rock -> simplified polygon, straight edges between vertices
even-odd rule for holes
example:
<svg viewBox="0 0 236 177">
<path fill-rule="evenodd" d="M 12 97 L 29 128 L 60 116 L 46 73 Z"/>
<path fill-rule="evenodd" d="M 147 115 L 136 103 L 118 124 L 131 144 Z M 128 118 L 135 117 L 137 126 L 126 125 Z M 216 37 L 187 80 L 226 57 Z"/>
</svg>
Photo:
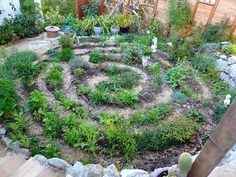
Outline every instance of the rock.
<svg viewBox="0 0 236 177">
<path fill-rule="evenodd" d="M 73 166 L 69 164 L 69 163 L 62 159 L 58 158 L 52 158 L 48 160 L 48 164 L 56 168 L 58 168 L 66 171 L 71 167 Z"/>
<path fill-rule="evenodd" d="M 220 75 L 220 79 L 226 82 L 228 82 L 230 78 L 229 75 L 228 76 L 225 72 L 221 72 Z"/>
<path fill-rule="evenodd" d="M 18 141 L 14 141 L 16 142 L 12 142 L 9 147 L 13 150 L 13 151 L 18 152 L 20 148 L 20 142 Z"/>
<path fill-rule="evenodd" d="M 6 128 L 2 127 L 0 129 L 0 135 L 5 135 L 6 133 Z"/>
<path fill-rule="evenodd" d="M 236 88 L 236 82 L 231 78 L 228 82 L 230 86 L 234 88 L 235 86 Z"/>
<path fill-rule="evenodd" d="M 236 64 L 236 56 L 233 56 L 228 59 L 228 63 L 229 65 Z"/>
<path fill-rule="evenodd" d="M 85 168 L 83 168 L 83 164 L 80 162 L 76 162 L 74 165 L 67 170 L 66 174 L 71 176 L 74 177 L 85 177 L 87 176 L 87 172 L 86 175 L 83 169 Z"/>
<path fill-rule="evenodd" d="M 121 173 L 121 177 L 151 177 L 147 171 L 136 169 L 124 169 L 126 170 L 122 170 Z"/>
<path fill-rule="evenodd" d="M 225 55 L 220 55 L 219 57 L 224 60 L 227 60 L 227 56 Z"/>
<path fill-rule="evenodd" d="M 86 171 L 87 169 L 88 175 L 87 177 L 103 177 L 104 173 L 104 171 L 103 167 L 99 164 L 89 164 L 85 166 Z"/>
<path fill-rule="evenodd" d="M 21 154 L 22 155 L 26 158 L 29 158 L 30 157 L 30 153 L 29 149 L 21 148 L 19 149 L 18 149 L 17 153 Z"/>
<path fill-rule="evenodd" d="M 12 142 L 12 141 L 9 137 L 3 136 L 2 139 L 4 143 L 5 143 L 8 148 Z"/>
<path fill-rule="evenodd" d="M 120 177 L 120 175 L 117 169 L 113 163 L 112 165 L 111 165 L 104 169 L 104 176 L 102 177 Z"/>
<path fill-rule="evenodd" d="M 236 79 L 236 64 L 232 64 L 234 65 L 229 66 L 228 70 L 229 76 Z"/>
<path fill-rule="evenodd" d="M 228 62 L 222 59 L 218 59 L 216 62 L 216 68 L 220 71 L 226 71 L 228 67 Z"/>
<path fill-rule="evenodd" d="M 38 161 L 40 165 L 45 166 L 49 165 L 48 164 L 48 162 L 47 158 L 41 155 L 37 155 L 33 157 L 34 159 L 34 160 Z"/>
</svg>

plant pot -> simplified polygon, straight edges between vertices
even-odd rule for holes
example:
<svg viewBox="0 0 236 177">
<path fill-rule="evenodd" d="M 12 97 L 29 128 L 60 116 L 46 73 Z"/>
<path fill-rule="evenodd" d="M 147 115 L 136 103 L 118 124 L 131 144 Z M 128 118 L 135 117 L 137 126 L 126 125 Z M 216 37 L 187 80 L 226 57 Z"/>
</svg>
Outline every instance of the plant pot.
<svg viewBox="0 0 236 177">
<path fill-rule="evenodd" d="M 112 35 L 118 35 L 119 31 L 120 31 L 120 27 L 112 26 L 110 29 Z"/>
<path fill-rule="evenodd" d="M 45 29 L 47 33 L 47 37 L 52 38 L 54 38 L 58 36 L 59 34 L 59 32 L 60 28 L 55 26 L 49 26 L 45 27 Z"/>
<path fill-rule="evenodd" d="M 98 36 L 102 34 L 103 30 L 103 28 L 101 27 L 94 27 L 93 29 L 96 36 Z"/>
<path fill-rule="evenodd" d="M 63 31 L 66 33 L 71 33 L 72 29 L 72 26 L 67 25 L 63 27 Z"/>
<path fill-rule="evenodd" d="M 124 34 L 130 33 L 129 32 L 129 27 L 120 27 L 120 32 Z"/>
<path fill-rule="evenodd" d="M 82 31 L 80 28 L 76 30 L 76 35 L 79 36 L 81 35 Z"/>
<path fill-rule="evenodd" d="M 163 177 L 167 175 L 168 173 L 169 167 L 163 167 L 165 168 L 160 168 L 154 171 L 153 177 Z"/>
</svg>

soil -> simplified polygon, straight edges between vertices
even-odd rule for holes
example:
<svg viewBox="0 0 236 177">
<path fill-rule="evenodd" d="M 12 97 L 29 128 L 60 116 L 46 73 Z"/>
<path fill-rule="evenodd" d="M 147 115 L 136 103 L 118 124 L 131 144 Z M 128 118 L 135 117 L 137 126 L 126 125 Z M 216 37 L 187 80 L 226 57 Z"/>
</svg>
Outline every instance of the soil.
<svg viewBox="0 0 236 177">
<path fill-rule="evenodd" d="M 152 77 L 145 68 L 128 65 L 116 62 L 105 62 L 104 65 L 114 64 L 120 67 L 127 67 L 138 73 L 141 77 L 139 85 L 135 88 L 135 92 L 138 94 L 141 101 L 136 107 L 121 107 L 114 105 L 94 105 L 90 103 L 88 98 L 77 94 L 76 91 L 78 85 L 74 82 L 79 79 L 73 73 L 68 63 L 64 62 L 61 62 L 63 77 L 64 81 L 61 89 L 65 93 L 67 97 L 76 102 L 80 102 L 88 108 L 91 115 L 95 115 L 103 111 L 107 113 L 116 114 L 120 115 L 124 118 L 128 118 L 138 110 L 143 111 L 160 103 L 167 102 L 171 100 L 172 89 L 165 83 L 156 89 L 152 85 Z M 174 119 L 177 117 L 183 116 L 190 108 L 201 108 L 208 119 L 201 132 L 191 140 L 185 144 L 178 146 L 173 146 L 170 148 L 163 151 L 147 152 L 137 152 L 135 160 L 129 163 L 132 167 L 151 171 L 158 167 L 170 166 L 172 164 L 176 163 L 180 154 L 185 151 L 195 154 L 200 150 L 203 144 L 202 140 L 215 126 L 213 119 L 212 111 L 208 108 L 202 109 L 202 101 L 211 99 L 211 92 L 207 85 L 201 81 L 198 77 L 193 80 L 191 77 L 186 83 L 191 86 L 190 87 L 200 91 L 201 98 L 201 102 L 191 98 L 187 103 L 182 105 L 176 104 L 172 104 L 173 111 L 164 119 L 169 120 Z M 104 165 L 114 163 L 118 163 L 122 166 L 126 164 L 123 157 L 118 154 L 112 156 L 103 149 L 100 150 L 94 157 L 87 153 L 77 148 L 73 148 L 66 145 L 62 139 L 58 139 L 54 142 L 59 146 L 63 158 L 72 164 L 83 159 L 87 159 L 91 160 L 91 163 L 100 163 Z M 55 98 L 53 91 L 48 89 L 45 83 L 45 77 L 52 67 L 52 64 L 49 64 L 45 71 L 41 72 L 32 88 L 37 88 L 43 92 L 52 108 L 56 110 L 60 118 L 68 116 L 71 112 L 64 109 Z M 93 67 L 87 71 L 85 77 L 79 78 L 82 83 L 93 89 L 100 83 L 107 80 L 109 78 L 98 68 L 102 66 L 92 64 Z M 97 43 L 97 39 L 93 38 L 79 40 L 82 44 L 76 47 L 75 54 L 88 61 L 88 52 L 89 54 L 94 47 L 98 48 Z M 47 140 L 43 134 L 43 129 L 42 124 L 36 122 L 28 115 L 30 127 L 29 132 L 30 135 L 39 137 L 41 145 Z M 120 56 L 120 49 L 115 46 L 117 45 L 108 45 L 99 49 L 107 55 L 114 54 L 118 59 Z M 159 61 L 167 68 L 173 65 L 169 62 L 165 53 L 157 53 L 152 57 L 152 62 Z M 19 90 L 21 97 L 21 103 L 23 106 L 27 102 L 28 92 L 27 90 Z M 91 120 L 91 124 L 96 124 L 96 121 Z M 89 40 L 90 44 L 84 43 Z M 149 128 L 156 125 L 153 125 L 145 128 Z"/>
</svg>

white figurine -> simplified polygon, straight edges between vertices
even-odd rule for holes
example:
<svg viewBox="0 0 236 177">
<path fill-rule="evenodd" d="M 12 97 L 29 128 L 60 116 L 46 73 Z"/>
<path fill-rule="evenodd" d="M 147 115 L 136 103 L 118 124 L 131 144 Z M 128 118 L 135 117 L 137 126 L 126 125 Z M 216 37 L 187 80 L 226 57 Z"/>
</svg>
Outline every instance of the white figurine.
<svg viewBox="0 0 236 177">
<path fill-rule="evenodd" d="M 157 51 L 157 37 L 154 37 L 152 41 L 152 44 L 151 49 L 153 53 L 156 53 Z"/>
<path fill-rule="evenodd" d="M 224 103 L 225 107 L 228 107 L 230 104 L 231 100 L 229 99 L 231 99 L 231 95 L 229 94 L 225 96 L 227 97 L 225 98 Z"/>
</svg>

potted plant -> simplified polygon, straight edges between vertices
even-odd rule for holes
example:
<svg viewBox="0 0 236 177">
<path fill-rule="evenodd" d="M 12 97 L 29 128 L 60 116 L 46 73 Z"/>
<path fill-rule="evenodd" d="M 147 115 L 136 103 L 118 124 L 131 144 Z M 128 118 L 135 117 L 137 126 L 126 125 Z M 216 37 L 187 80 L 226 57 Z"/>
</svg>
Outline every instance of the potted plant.
<svg viewBox="0 0 236 177">
<path fill-rule="evenodd" d="M 93 18 L 92 23 L 93 24 L 92 27 L 93 25 L 93 30 L 96 36 L 98 36 L 102 34 L 103 32 L 104 20 L 102 16 L 101 16 L 97 18 Z"/>
<path fill-rule="evenodd" d="M 76 24 L 73 26 L 73 31 L 77 34 L 75 35 L 80 36 L 82 31 L 82 26 L 83 24 L 81 20 L 77 20 Z"/>
<path fill-rule="evenodd" d="M 81 31 L 80 35 L 83 36 L 90 36 L 92 29 L 93 22 L 91 21 L 94 19 L 90 18 L 86 17 L 88 18 L 84 18 L 81 25 Z"/>
<path fill-rule="evenodd" d="M 118 16 L 111 16 L 109 22 L 110 20 L 110 26 L 111 24 L 110 31 L 112 35 L 117 35 L 118 35 L 118 34 L 120 30 L 119 21 L 118 20 Z"/>
<path fill-rule="evenodd" d="M 129 27 L 133 22 L 133 16 L 131 15 L 120 15 L 118 20 L 120 28 L 120 32 L 123 33 L 128 33 L 129 31 Z"/>
</svg>

